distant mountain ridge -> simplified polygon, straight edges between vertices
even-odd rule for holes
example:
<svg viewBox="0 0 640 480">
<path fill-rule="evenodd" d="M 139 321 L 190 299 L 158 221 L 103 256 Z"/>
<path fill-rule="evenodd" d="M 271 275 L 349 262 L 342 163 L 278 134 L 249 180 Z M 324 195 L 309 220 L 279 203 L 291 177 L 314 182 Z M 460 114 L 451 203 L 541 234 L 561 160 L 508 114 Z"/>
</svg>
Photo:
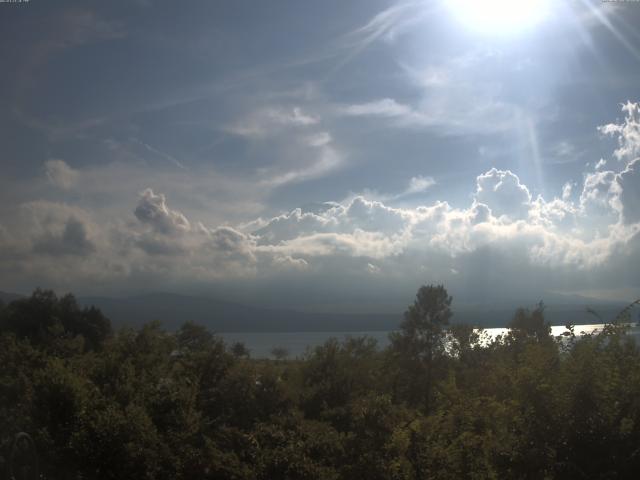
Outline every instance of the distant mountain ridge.
<svg viewBox="0 0 640 480">
<path fill-rule="evenodd" d="M 6 304 L 24 297 L 23 295 L 19 294 L 4 292 L 0 291 L 0 301 Z"/>
<path fill-rule="evenodd" d="M 373 314 L 351 313 L 315 313 L 284 309 L 276 309 L 245 305 L 211 298 L 170 293 L 153 293 L 123 298 L 101 297 L 79 297 L 78 302 L 84 306 L 96 306 L 113 322 L 114 326 L 128 326 L 137 327 L 151 321 L 160 321 L 165 328 L 172 330 L 189 321 L 207 326 L 211 330 L 222 333 L 231 332 L 348 332 L 387 331 L 397 329 L 402 319 L 403 312 Z M 626 304 L 622 302 L 606 302 L 594 303 L 593 299 L 574 296 L 559 296 L 551 299 L 555 302 L 546 307 L 545 318 L 553 325 L 600 323 L 598 317 L 587 312 L 587 307 L 593 308 L 605 322 L 613 319 Z M 507 325 L 519 304 L 509 302 L 490 306 L 468 305 L 453 306 L 453 323 L 464 323 L 485 327 L 502 327 Z M 24 297 L 23 295 L 0 292 L 0 299 L 5 303 Z M 531 307 L 535 302 L 521 306 Z M 631 319 L 636 321 L 637 313 Z"/>
<path fill-rule="evenodd" d="M 285 309 L 275 309 L 251 306 L 208 298 L 167 293 L 155 293 L 126 298 L 88 297 L 78 299 L 83 305 L 95 305 L 117 325 L 138 325 L 155 320 L 162 322 L 166 328 L 173 329 L 188 321 L 202 324 L 217 332 L 320 332 L 327 331 L 344 332 L 385 331 L 397 329 L 402 319 L 403 312 L 378 314 L 314 313 Z M 587 306 L 594 309 L 605 321 L 613 319 L 626 304 L 618 302 L 588 303 L 583 304 L 555 304 L 547 306 L 545 312 L 547 320 L 554 325 L 600 323 L 599 319 L 587 311 Z M 503 304 L 492 307 L 464 306 L 453 307 L 454 314 L 453 323 L 465 323 L 486 327 L 502 327 L 507 325 L 519 304 Z"/>
<path fill-rule="evenodd" d="M 268 331 L 292 332 L 299 331 L 350 331 L 389 330 L 397 328 L 401 319 L 401 314 L 382 314 L 378 315 L 309 313 L 283 309 L 272 309 L 249 306 L 202 297 L 189 296 L 167 293 L 156 293 L 120 299 L 101 297 L 80 297 L 79 302 L 84 305 L 95 305 L 117 325 L 140 325 L 150 321 L 159 320 L 166 328 L 173 329 L 188 321 L 202 324 L 217 332 Z"/>
</svg>

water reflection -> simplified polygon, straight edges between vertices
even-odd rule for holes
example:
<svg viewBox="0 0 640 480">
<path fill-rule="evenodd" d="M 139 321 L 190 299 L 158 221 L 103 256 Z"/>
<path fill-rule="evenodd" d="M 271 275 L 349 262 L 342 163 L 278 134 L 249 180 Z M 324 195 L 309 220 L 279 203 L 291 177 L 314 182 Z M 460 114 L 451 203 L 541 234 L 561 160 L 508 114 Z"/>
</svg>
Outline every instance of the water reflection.
<svg viewBox="0 0 640 480">
<path fill-rule="evenodd" d="M 331 337 L 342 340 L 348 337 L 356 337 L 367 336 L 373 338 L 377 341 L 380 348 L 384 348 L 389 345 L 389 331 L 364 331 L 360 332 L 246 332 L 224 333 L 220 334 L 229 345 L 238 342 L 243 342 L 250 352 L 252 358 L 270 358 L 273 347 L 283 347 L 287 349 L 291 358 L 304 355 L 307 349 L 321 345 Z M 587 334 L 596 334 L 603 330 L 604 324 L 590 324 L 586 325 L 576 325 L 574 329 L 576 337 Z M 484 341 L 489 341 L 507 333 L 509 328 L 485 328 L 483 332 Z M 640 341 L 640 328 L 637 324 L 633 324 L 627 333 L 635 339 Z M 556 337 L 567 331 L 565 325 L 552 326 L 552 335 Z"/>
</svg>

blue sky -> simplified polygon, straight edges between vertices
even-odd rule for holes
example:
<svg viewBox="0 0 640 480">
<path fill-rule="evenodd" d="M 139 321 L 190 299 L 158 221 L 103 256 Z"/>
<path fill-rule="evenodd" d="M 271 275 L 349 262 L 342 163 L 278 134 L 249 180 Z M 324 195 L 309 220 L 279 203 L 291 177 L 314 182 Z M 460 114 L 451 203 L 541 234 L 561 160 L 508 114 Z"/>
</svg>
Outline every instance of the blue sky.
<svg viewBox="0 0 640 480">
<path fill-rule="evenodd" d="M 639 151 L 640 3 L 526 0 L 524 17 L 502 0 L 487 0 L 482 11 L 465 0 L 398 1 L 248 2 L 178 1 L 31 2 L 0 5 L 1 107 L 0 290 L 27 292 L 38 285 L 85 294 L 119 295 L 165 290 L 301 308 L 374 309 L 406 302 L 421 283 L 444 283 L 460 301 L 537 300 L 550 292 L 632 300 L 640 289 L 640 210 Z"/>
</svg>

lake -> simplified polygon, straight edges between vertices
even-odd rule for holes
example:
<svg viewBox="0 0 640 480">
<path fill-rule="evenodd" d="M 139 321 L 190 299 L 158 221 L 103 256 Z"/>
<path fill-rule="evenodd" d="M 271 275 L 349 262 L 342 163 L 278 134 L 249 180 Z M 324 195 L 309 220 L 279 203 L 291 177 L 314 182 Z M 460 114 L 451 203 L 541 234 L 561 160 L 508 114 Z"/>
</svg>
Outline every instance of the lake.
<svg viewBox="0 0 640 480">
<path fill-rule="evenodd" d="M 275 347 L 284 347 L 289 353 L 290 357 L 298 357 L 304 354 L 307 349 L 321 345 L 331 337 L 342 340 L 348 337 L 358 337 L 367 336 L 376 340 L 380 349 L 389 345 L 389 331 L 363 331 L 361 332 L 240 332 L 220 333 L 219 335 L 229 344 L 242 341 L 250 351 L 252 358 L 271 358 L 271 350 Z M 588 325 L 575 325 L 575 335 L 596 333 L 603 328 L 603 324 L 590 324 Z M 492 338 L 507 332 L 508 328 L 488 328 L 484 331 Z M 636 339 L 640 341 L 640 327 L 635 324 L 628 333 Z M 564 326 L 552 326 L 552 335 L 557 336 L 566 330 Z"/>
</svg>

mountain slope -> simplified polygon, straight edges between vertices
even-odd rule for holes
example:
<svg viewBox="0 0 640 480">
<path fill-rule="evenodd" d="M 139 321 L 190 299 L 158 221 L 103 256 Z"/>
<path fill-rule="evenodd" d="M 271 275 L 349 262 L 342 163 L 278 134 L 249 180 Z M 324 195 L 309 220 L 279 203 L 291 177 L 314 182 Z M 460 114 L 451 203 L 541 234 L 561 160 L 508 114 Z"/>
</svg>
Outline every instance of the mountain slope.
<svg viewBox="0 0 640 480">
<path fill-rule="evenodd" d="M 5 304 L 7 304 L 13 301 L 24 297 L 23 295 L 12 293 L 4 292 L 0 291 L 0 301 Z"/>
<path fill-rule="evenodd" d="M 166 329 L 176 329 L 185 322 L 189 321 L 204 325 L 217 332 L 348 332 L 385 331 L 397 329 L 402 319 L 402 312 L 378 314 L 312 313 L 292 310 L 255 307 L 203 297 L 181 295 L 169 293 L 156 293 L 125 298 L 95 297 L 78 297 L 79 304 L 86 306 L 95 305 L 117 326 L 138 326 L 154 320 L 160 321 Z M 554 298 L 555 302 L 545 308 L 545 318 L 553 325 L 601 323 L 598 317 L 587 312 L 587 306 L 593 309 L 605 322 L 613 319 L 626 304 L 618 302 L 597 302 L 590 299 L 576 297 L 572 298 Z M 511 303 L 488 305 L 453 305 L 453 323 L 465 323 L 483 327 L 502 327 L 507 325 L 519 304 Z M 25 296 L 0 291 L 0 300 L 5 304 Z M 637 309 L 632 315 L 632 321 L 638 321 Z M 523 304 L 530 307 L 534 304 Z"/>
<path fill-rule="evenodd" d="M 287 332 L 320 331 L 350 332 L 392 330 L 397 329 L 402 319 L 402 311 L 395 314 L 365 314 L 313 313 L 282 309 L 272 309 L 249 306 L 202 297 L 188 296 L 166 293 L 157 293 L 127 298 L 86 297 L 78 299 L 82 305 L 95 305 L 117 325 L 138 326 L 150 321 L 159 320 L 166 328 L 173 329 L 188 321 L 204 325 L 217 332 Z M 606 321 L 613 319 L 623 307 L 623 303 L 568 303 L 548 305 L 545 310 L 546 319 L 553 325 L 601 323 L 599 319 L 587 311 L 587 306 L 591 307 Z M 513 304 L 490 306 L 467 306 L 453 307 L 454 315 L 452 319 L 453 323 L 464 323 L 485 327 L 504 327 L 511 320 L 518 305 Z"/>
<path fill-rule="evenodd" d="M 166 328 L 173 329 L 188 321 L 202 324 L 218 332 L 263 331 L 347 331 L 388 330 L 397 328 L 401 315 L 378 315 L 316 314 L 280 309 L 270 309 L 248 306 L 206 298 L 163 293 L 146 295 L 120 299 L 101 297 L 89 297 L 79 299 L 83 305 L 95 305 L 117 325 L 140 325 L 150 321 L 159 320 Z"/>
</svg>

